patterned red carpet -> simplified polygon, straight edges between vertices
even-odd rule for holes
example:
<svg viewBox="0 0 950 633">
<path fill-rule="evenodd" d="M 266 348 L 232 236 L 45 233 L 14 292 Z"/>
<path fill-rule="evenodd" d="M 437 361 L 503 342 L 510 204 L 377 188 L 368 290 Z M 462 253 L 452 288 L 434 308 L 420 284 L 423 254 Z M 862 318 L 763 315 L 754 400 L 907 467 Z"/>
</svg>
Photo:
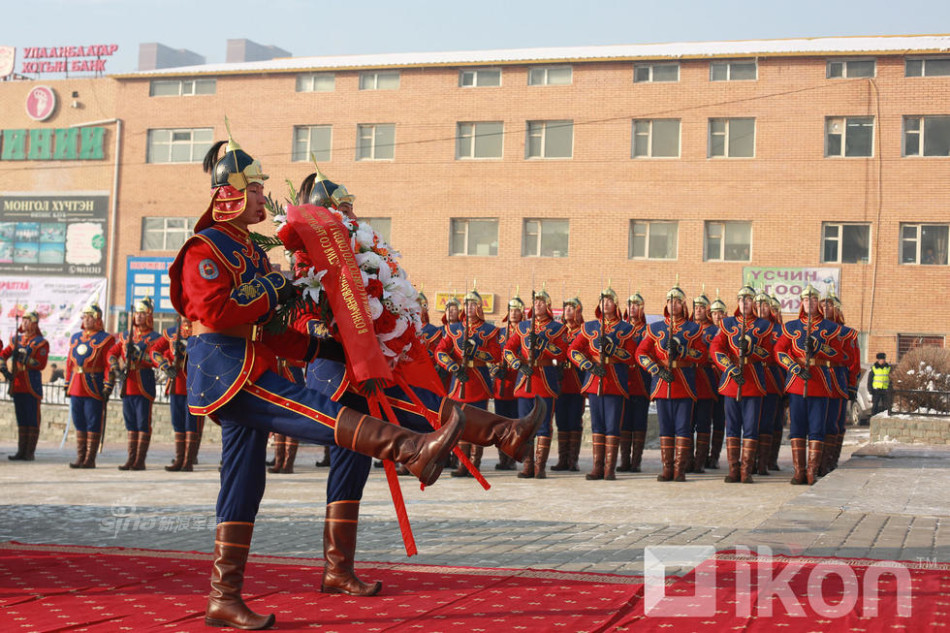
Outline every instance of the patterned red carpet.
<svg viewBox="0 0 950 633">
<path fill-rule="evenodd" d="M 245 600 L 260 613 L 276 613 L 278 630 L 449 632 L 544 631 L 761 631 L 868 631 L 933 630 L 950 622 L 950 565 L 906 564 L 895 567 L 869 561 L 790 558 L 753 559 L 723 552 L 681 578 L 674 577 L 644 586 L 643 578 L 548 571 L 458 568 L 404 564 L 370 564 L 358 566 L 362 577 L 384 581 L 383 594 L 374 598 L 356 598 L 318 593 L 322 560 L 252 556 L 244 589 Z M 45 546 L 0 543 L 0 631 L 208 631 L 202 621 L 210 567 L 210 554 L 69 546 Z M 872 584 L 880 588 L 874 601 Z"/>
</svg>

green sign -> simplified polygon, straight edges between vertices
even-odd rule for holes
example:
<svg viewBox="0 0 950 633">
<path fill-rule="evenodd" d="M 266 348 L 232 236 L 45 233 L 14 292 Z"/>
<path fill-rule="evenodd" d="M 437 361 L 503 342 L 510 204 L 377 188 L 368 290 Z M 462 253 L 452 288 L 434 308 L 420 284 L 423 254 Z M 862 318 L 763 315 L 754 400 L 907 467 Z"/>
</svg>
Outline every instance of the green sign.
<svg viewBox="0 0 950 633">
<path fill-rule="evenodd" d="M 104 160 L 104 143 L 106 127 L 83 127 L 58 129 L 48 128 L 27 130 L 23 129 L 0 130 L 0 161 L 39 160 Z"/>
</svg>

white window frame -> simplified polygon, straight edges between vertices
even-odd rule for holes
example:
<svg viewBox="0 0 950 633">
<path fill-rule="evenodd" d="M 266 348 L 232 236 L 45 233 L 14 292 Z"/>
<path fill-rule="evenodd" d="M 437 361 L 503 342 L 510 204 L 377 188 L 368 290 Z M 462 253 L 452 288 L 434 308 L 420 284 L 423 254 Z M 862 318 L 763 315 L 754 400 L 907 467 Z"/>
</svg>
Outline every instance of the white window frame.
<svg viewBox="0 0 950 633">
<path fill-rule="evenodd" d="M 829 59 L 826 63 L 826 78 L 830 79 L 873 78 L 876 76 L 876 58 L 856 58 L 854 59 Z M 871 75 L 857 74 L 857 64 L 864 64 L 870 62 L 872 65 Z M 836 74 L 836 70 L 841 71 Z"/>
<path fill-rule="evenodd" d="M 822 227 L 821 258 L 822 263 L 850 264 L 854 263 L 867 264 L 870 260 L 871 246 L 871 232 L 872 228 L 870 223 L 862 222 L 823 222 Z M 868 241 L 865 256 L 857 261 L 843 261 L 844 239 L 844 234 L 846 227 L 867 227 Z M 825 259 L 826 252 L 825 245 L 830 242 L 835 242 L 837 255 L 836 259 Z M 829 235 L 830 229 L 836 229 L 837 235 Z"/>
<path fill-rule="evenodd" d="M 192 79 L 154 79 L 150 81 L 150 86 L 149 97 L 155 97 L 197 96 L 216 95 L 216 78 L 194 78 Z M 168 94 L 155 94 L 156 87 L 160 86 L 175 87 L 177 84 L 177 90 Z"/>
<path fill-rule="evenodd" d="M 528 86 L 534 86 L 571 85 L 573 82 L 573 70 L 571 65 L 558 65 L 556 66 L 543 66 L 530 68 L 528 72 Z M 569 77 L 567 81 L 552 81 L 552 71 L 562 71 L 565 70 L 569 71 Z"/>
<path fill-rule="evenodd" d="M 565 218 L 524 218 L 522 226 L 522 257 L 542 257 L 565 258 L 569 256 L 570 242 L 570 220 Z M 568 245 L 566 251 L 562 253 L 559 251 L 551 251 L 559 254 L 545 255 L 540 254 L 545 250 L 543 246 L 543 237 L 544 235 L 543 226 L 545 222 L 563 222 L 567 224 L 567 239 Z M 532 232 L 528 229 L 532 224 L 536 226 L 536 231 Z M 533 235 L 533 244 L 529 247 L 529 240 Z"/>
<path fill-rule="evenodd" d="M 737 117 L 721 118 L 717 117 L 708 119 L 708 129 L 707 158 L 714 159 L 732 159 L 755 158 L 756 150 L 756 135 L 757 131 L 756 120 L 754 117 Z M 734 142 L 732 136 L 732 130 L 734 123 L 740 121 L 752 121 L 752 151 L 750 155 L 732 155 L 732 147 Z M 723 144 L 723 154 L 713 154 L 713 139 L 720 135 L 724 137 Z M 724 130 L 721 134 L 714 131 L 714 124 L 719 122 L 724 122 Z"/>
<path fill-rule="evenodd" d="M 359 90 L 364 91 L 389 90 L 398 90 L 401 83 L 401 73 L 397 70 L 392 70 L 388 71 L 364 71 L 359 74 Z M 380 79 L 384 77 L 391 79 L 395 77 L 395 86 L 391 87 L 379 87 Z"/>
<path fill-rule="evenodd" d="M 913 78 L 936 77 L 946 77 L 950 76 L 950 57 L 942 57 L 914 58 L 909 58 L 905 60 L 905 77 Z M 947 66 L 947 73 L 931 74 L 927 72 L 928 65 L 934 66 L 933 62 L 939 62 Z M 912 63 L 914 65 L 920 64 L 920 74 L 911 74 Z"/>
<path fill-rule="evenodd" d="M 489 87 L 502 87 L 502 68 L 464 68 L 459 70 L 459 87 L 464 88 Z M 498 83 L 482 83 L 479 78 L 483 75 L 487 75 L 487 73 L 497 73 Z M 471 82 L 466 82 L 467 76 L 471 76 Z"/>
<path fill-rule="evenodd" d="M 710 62 L 710 68 L 709 77 L 710 81 L 757 81 L 758 77 L 758 64 L 756 59 L 751 60 L 742 60 L 720 61 Z M 750 78 L 745 78 L 739 79 L 733 78 L 734 71 L 734 67 L 741 65 L 745 66 L 751 64 L 754 68 L 754 76 Z M 714 78 L 716 68 L 722 68 L 723 66 L 726 70 L 726 74 L 725 78 Z"/>
<path fill-rule="evenodd" d="M 680 76 L 680 66 L 679 62 L 660 62 L 656 63 L 640 63 L 634 64 L 633 83 L 674 83 L 679 82 Z M 675 79 L 655 79 L 656 68 L 668 68 L 670 67 L 675 68 Z M 648 77 L 638 79 L 638 75 L 645 70 Z"/>
<path fill-rule="evenodd" d="M 395 159 L 395 142 L 396 128 L 395 123 L 376 123 L 374 124 L 358 124 L 357 128 L 356 161 L 360 162 L 365 161 L 390 161 Z M 391 149 L 392 155 L 387 157 L 381 156 L 377 156 L 378 151 L 377 146 L 379 140 L 379 136 L 378 132 L 385 127 L 392 127 L 392 142 Z M 361 152 L 364 147 L 362 143 L 365 138 L 369 141 L 369 156 L 361 156 Z"/>
<path fill-rule="evenodd" d="M 192 236 L 198 218 L 159 216 L 145 216 L 141 218 L 140 243 L 141 250 L 145 252 L 158 251 L 178 251 L 186 240 Z M 155 248 L 146 244 L 146 235 L 161 236 L 161 248 Z M 159 227 L 153 226 L 160 223 Z M 174 238 L 170 242 L 169 237 Z"/>
<path fill-rule="evenodd" d="M 919 115 L 917 116 L 904 116 L 902 124 L 902 156 L 907 157 L 934 158 L 946 157 L 950 155 L 950 151 L 946 154 L 924 154 L 927 143 L 927 121 L 937 119 L 946 119 L 950 122 L 950 115 Z M 909 136 L 913 134 L 917 137 L 917 153 L 911 153 L 907 152 Z M 918 129 L 909 129 L 913 126 Z M 910 122 L 914 122 L 912 126 Z"/>
<path fill-rule="evenodd" d="M 146 164 L 172 164 L 201 162 L 214 142 L 214 128 L 157 128 L 147 130 L 147 151 Z M 171 160 L 174 149 L 189 146 L 189 158 L 185 160 Z M 168 136 L 168 140 L 157 140 L 156 136 Z M 162 157 L 157 156 L 159 149 L 162 149 Z M 188 136 L 187 140 L 183 136 Z"/>
<path fill-rule="evenodd" d="M 704 253 L 703 252 L 704 261 L 739 262 L 750 262 L 752 257 L 753 233 L 752 221 L 706 221 L 704 224 L 703 247 Z M 737 226 L 742 225 L 748 226 L 748 232 L 749 240 L 748 244 L 749 252 L 748 257 L 744 259 L 740 258 L 726 258 L 726 232 L 729 225 Z M 708 249 L 708 242 L 710 238 L 710 229 L 719 227 L 720 237 L 719 252 L 715 254 L 710 253 Z"/>
<path fill-rule="evenodd" d="M 631 129 L 631 158 L 636 159 L 657 159 L 664 160 L 680 158 L 681 154 L 682 130 L 682 124 L 680 119 L 633 119 Z M 654 132 L 655 122 L 676 122 L 677 127 L 676 150 L 675 154 L 671 155 L 655 156 L 654 143 L 655 137 Z M 642 136 L 646 136 L 646 142 L 647 152 L 644 154 L 637 154 L 637 139 Z M 645 126 L 647 127 L 645 134 L 641 129 Z M 641 131 L 637 132 L 640 126 Z"/>
<path fill-rule="evenodd" d="M 678 259 L 678 221 L 631 219 L 628 228 L 628 259 L 637 260 L 670 261 Z M 654 256 L 651 252 L 651 230 L 658 225 L 673 226 L 675 230 L 672 242 L 672 257 L 664 257 Z M 644 245 L 644 253 L 641 255 L 634 252 L 634 238 L 637 233 L 636 225 L 645 225 L 645 232 L 638 234 L 642 236 Z"/>
<path fill-rule="evenodd" d="M 950 259 L 950 245 L 945 245 L 942 255 L 943 263 L 931 264 L 922 262 L 921 250 L 922 234 L 923 229 L 929 227 L 935 228 L 940 227 L 947 229 L 948 238 L 950 235 L 950 224 L 944 223 L 900 223 L 900 235 L 899 260 L 901 265 L 940 266 L 946 266 Z M 904 245 L 909 242 L 913 242 L 915 251 L 915 260 L 912 262 L 908 261 L 904 262 Z M 913 237 L 907 237 L 907 229 L 913 229 Z M 940 257 L 940 253 L 935 254 Z M 950 238 L 946 241 L 950 242 Z"/>
<path fill-rule="evenodd" d="M 335 73 L 331 72 L 314 72 L 312 73 L 302 73 L 297 75 L 295 85 L 296 92 L 331 92 L 335 91 Z M 318 80 L 329 78 L 329 87 L 317 87 Z"/>
<path fill-rule="evenodd" d="M 874 156 L 874 147 L 876 130 L 875 119 L 873 116 L 830 116 L 825 118 L 825 150 L 824 154 L 826 158 L 869 158 Z M 847 154 L 848 131 L 854 128 L 857 123 L 862 121 L 870 121 L 871 135 L 869 146 L 870 153 L 866 154 Z M 832 135 L 832 127 L 836 125 L 841 125 L 841 132 L 840 149 L 839 153 L 831 153 L 830 143 L 830 138 Z"/>
<path fill-rule="evenodd" d="M 466 121 L 457 123 L 456 140 L 456 160 L 495 160 L 503 158 L 504 144 L 504 121 Z M 498 133 L 500 142 L 497 155 L 478 156 L 479 140 Z M 463 139 L 468 139 L 469 149 L 468 154 L 463 154 L 462 149 Z M 500 126 L 497 131 L 485 129 L 487 125 Z M 481 135 L 478 128 L 482 129 Z"/>
<path fill-rule="evenodd" d="M 525 158 L 532 160 L 568 160 L 573 158 L 573 146 L 574 142 L 573 125 L 573 120 L 546 120 L 542 121 L 528 121 L 526 126 L 525 149 Z M 547 156 L 547 145 L 548 127 L 567 127 L 566 123 L 570 125 L 571 143 L 570 154 L 566 156 Z M 540 147 L 539 154 L 532 154 L 532 138 L 539 138 Z"/>
<path fill-rule="evenodd" d="M 312 152 L 316 155 L 316 160 L 322 163 L 331 161 L 332 152 L 332 142 L 333 126 L 328 124 L 318 124 L 314 125 L 293 126 L 292 155 L 292 162 L 310 161 Z M 314 149 L 314 134 L 324 132 L 328 135 L 326 147 Z M 305 145 L 304 149 L 298 150 L 301 145 Z"/>
<path fill-rule="evenodd" d="M 450 229 L 449 256 L 454 257 L 498 257 L 498 239 L 499 219 L 495 217 L 456 217 L 450 219 Z M 493 243 L 488 244 L 488 253 L 473 252 L 473 248 L 478 246 L 470 243 L 470 226 L 471 222 L 482 222 L 494 224 L 495 236 Z M 455 251 L 455 235 L 461 235 L 463 244 L 462 251 Z"/>
</svg>

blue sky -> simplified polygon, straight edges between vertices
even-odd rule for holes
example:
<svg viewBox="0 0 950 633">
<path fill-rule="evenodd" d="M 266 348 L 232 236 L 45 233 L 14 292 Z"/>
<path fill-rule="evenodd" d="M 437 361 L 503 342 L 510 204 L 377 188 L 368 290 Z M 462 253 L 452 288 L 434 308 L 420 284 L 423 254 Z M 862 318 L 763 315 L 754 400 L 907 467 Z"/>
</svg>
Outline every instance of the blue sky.
<svg viewBox="0 0 950 633">
<path fill-rule="evenodd" d="M 0 45 L 17 46 L 17 73 L 22 66 L 22 47 L 116 43 L 120 48 L 106 65 L 107 73 L 131 72 L 137 68 L 139 43 L 158 42 L 174 48 L 185 48 L 204 56 L 209 63 L 224 62 L 227 39 L 243 38 L 284 48 L 295 56 L 530 47 L 758 39 L 829 36 L 919 34 L 950 32 L 950 3 L 945 0 L 797 0 L 792 2 L 779 0 L 477 0 L 469 2 L 443 0 L 107 0 L 0 0 L 4 25 Z"/>
</svg>

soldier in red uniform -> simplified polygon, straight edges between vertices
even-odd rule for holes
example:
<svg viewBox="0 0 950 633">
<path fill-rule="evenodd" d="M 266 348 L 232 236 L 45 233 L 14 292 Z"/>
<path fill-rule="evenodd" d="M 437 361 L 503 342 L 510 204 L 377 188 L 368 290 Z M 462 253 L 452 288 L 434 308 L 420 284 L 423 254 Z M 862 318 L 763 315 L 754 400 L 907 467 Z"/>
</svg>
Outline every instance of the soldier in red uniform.
<svg viewBox="0 0 950 633">
<path fill-rule="evenodd" d="M 564 361 L 567 347 L 566 326 L 562 323 L 554 320 L 551 310 L 551 299 L 548 293 L 543 289 L 533 295 L 532 313 L 529 318 L 522 321 L 512 330 L 504 349 L 504 357 L 506 364 L 517 372 L 517 380 L 514 394 L 518 398 L 519 416 L 527 416 L 534 407 L 535 398 L 541 398 L 546 406 L 546 414 L 536 433 L 537 445 L 533 461 L 530 451 L 524 461 L 524 467 L 518 478 L 546 478 L 545 468 L 549 454 L 552 434 L 551 421 L 554 410 L 554 401 L 558 396 L 560 388 L 556 363 Z"/>
<path fill-rule="evenodd" d="M 688 468 L 689 472 L 703 473 L 710 447 L 713 412 L 719 397 L 717 389 L 719 377 L 712 359 L 708 357 L 701 363 L 697 365 L 696 372 L 697 397 L 693 410 L 693 431 L 695 435 L 692 468 Z M 703 291 L 699 296 L 694 298 L 692 319 L 699 326 L 704 345 L 709 347 L 720 328 L 713 324 L 709 313 L 710 301 Z"/>
<path fill-rule="evenodd" d="M 652 377 L 636 363 L 630 367 L 628 374 L 628 399 L 625 406 L 624 423 L 621 429 L 620 452 L 620 464 L 616 470 L 623 472 L 640 472 L 647 429 L 649 405 L 649 385 Z M 636 348 L 642 340 L 646 333 L 645 299 L 637 292 L 628 298 L 626 320 L 633 328 L 633 336 L 632 345 Z"/>
<path fill-rule="evenodd" d="M 517 374 L 507 363 L 503 357 L 501 362 L 493 366 L 490 371 L 493 381 L 494 413 L 509 418 L 518 418 L 518 400 L 514 393 Z M 507 313 L 503 320 L 505 326 L 499 329 L 499 344 L 503 350 L 512 332 L 522 320 L 524 315 L 524 302 L 516 295 L 509 300 Z M 498 462 L 495 467 L 496 470 L 516 470 L 516 461 L 498 448 Z"/>
<path fill-rule="evenodd" d="M 840 301 L 831 287 L 828 293 L 823 299 L 820 307 L 827 318 L 838 325 L 837 337 L 840 342 L 844 356 L 842 362 L 835 363 L 831 373 L 834 383 L 833 397 L 829 401 L 829 412 L 826 424 L 826 435 L 821 469 L 819 474 L 826 474 L 836 469 L 845 433 L 849 403 L 855 400 L 857 396 L 858 381 L 860 374 L 860 350 L 855 330 L 845 325 Z"/>
<path fill-rule="evenodd" d="M 43 393 L 41 371 L 46 367 L 49 351 L 49 344 L 39 330 L 39 314 L 34 310 L 23 315 L 18 331 L 13 336 L 10 344 L 0 352 L 2 363 L 1 369 L 9 384 L 8 390 L 13 400 L 18 432 L 18 451 L 13 455 L 7 457 L 11 460 L 33 461 L 40 430 L 41 414 L 40 407 Z M 6 365 L 12 357 L 12 369 Z"/>
<path fill-rule="evenodd" d="M 583 385 L 586 380 L 586 373 L 580 370 L 566 357 L 557 364 L 561 372 L 561 391 L 554 404 L 555 410 L 555 421 L 557 429 L 558 461 L 550 470 L 554 471 L 579 471 L 578 462 L 583 433 L 583 418 L 586 401 Z M 582 329 L 584 324 L 582 303 L 578 296 L 563 301 L 561 322 L 565 325 L 565 339 L 568 349 Z"/>
<path fill-rule="evenodd" d="M 779 471 L 780 469 L 777 462 L 781 447 L 783 434 L 788 408 L 788 397 L 784 390 L 785 381 L 786 377 L 784 367 L 776 361 L 773 355 L 772 371 L 779 389 L 779 395 L 773 425 L 773 438 L 768 467 L 768 471 Z M 771 296 L 769 306 L 772 321 L 775 325 L 776 334 L 775 343 L 777 343 L 777 339 L 782 333 L 783 318 L 782 317 L 781 304 L 776 297 Z"/>
<path fill-rule="evenodd" d="M 175 472 L 179 471 L 192 472 L 200 445 L 204 417 L 196 416 L 189 412 L 187 406 L 186 357 L 185 349 L 192 330 L 192 322 L 183 316 L 177 325 L 163 331 L 161 338 L 152 346 L 151 353 L 153 364 L 167 376 L 166 393 L 169 397 L 172 427 L 174 432 L 175 450 L 175 458 L 171 465 L 165 466 L 165 470 Z"/>
<path fill-rule="evenodd" d="M 783 372 L 772 354 L 765 362 L 765 380 L 766 392 L 763 398 L 759 429 L 759 441 L 757 465 L 754 473 L 765 476 L 769 474 L 769 463 L 773 451 L 772 446 L 773 442 L 781 444 L 782 438 L 782 427 L 778 417 L 782 394 Z M 781 324 L 774 319 L 771 309 L 771 297 L 763 291 L 759 291 L 755 298 L 757 314 L 770 325 L 771 340 L 773 348 L 781 333 Z"/>
<path fill-rule="evenodd" d="M 71 337 L 66 369 L 66 393 L 70 400 L 70 411 L 77 437 L 77 461 L 68 465 L 72 468 L 95 468 L 96 455 L 100 442 L 105 412 L 105 405 L 109 398 L 112 388 L 105 384 L 106 356 L 114 342 L 114 337 L 103 330 L 102 312 L 98 304 L 93 303 L 82 310 L 82 331 Z"/>
<path fill-rule="evenodd" d="M 587 395 L 590 409 L 593 450 L 593 469 L 585 476 L 589 480 L 615 480 L 620 440 L 620 428 L 624 413 L 624 404 L 627 397 L 628 373 L 634 360 L 633 327 L 622 319 L 617 307 L 617 296 L 614 290 L 608 287 L 601 293 L 595 313 L 596 319 L 586 322 L 569 347 L 569 359 L 579 369 L 588 375 L 582 389 Z"/>
<path fill-rule="evenodd" d="M 121 394 L 124 420 L 128 436 L 128 460 L 118 470 L 145 470 L 145 462 L 151 436 L 152 406 L 156 393 L 155 379 L 150 349 L 161 337 L 153 328 L 153 303 L 147 298 L 135 301 L 130 331 L 121 333 L 106 355 L 110 369 L 105 385 L 111 392 L 117 375 L 122 377 L 123 384 Z"/>
<path fill-rule="evenodd" d="M 714 403 L 712 415 L 712 432 L 709 456 L 704 467 L 712 469 L 718 469 L 720 456 L 725 434 L 724 398 L 717 398 Z M 716 297 L 710 306 L 709 314 L 714 326 L 719 328 L 727 310 L 727 305 L 720 299 L 718 288 Z"/>
</svg>

